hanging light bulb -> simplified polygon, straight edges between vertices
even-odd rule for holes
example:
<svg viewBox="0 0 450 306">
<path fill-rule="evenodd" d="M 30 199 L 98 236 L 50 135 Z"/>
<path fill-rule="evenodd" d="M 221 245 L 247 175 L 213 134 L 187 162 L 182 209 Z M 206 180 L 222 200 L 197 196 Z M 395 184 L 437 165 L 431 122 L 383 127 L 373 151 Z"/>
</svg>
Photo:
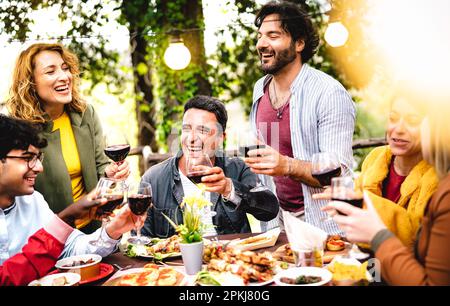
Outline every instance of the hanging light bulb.
<svg viewBox="0 0 450 306">
<path fill-rule="evenodd" d="M 181 70 L 187 67 L 191 59 L 191 55 L 189 49 L 184 45 L 183 41 L 180 37 L 176 37 L 171 40 L 169 45 L 164 54 L 164 61 L 168 67 L 174 70 Z"/>
<path fill-rule="evenodd" d="M 326 31 L 324 37 L 326 41 L 330 46 L 334 47 L 338 47 L 343 46 L 346 42 L 348 38 L 349 34 L 348 31 L 344 25 L 339 21 L 335 22 L 333 22 L 329 23 Z"/>
</svg>

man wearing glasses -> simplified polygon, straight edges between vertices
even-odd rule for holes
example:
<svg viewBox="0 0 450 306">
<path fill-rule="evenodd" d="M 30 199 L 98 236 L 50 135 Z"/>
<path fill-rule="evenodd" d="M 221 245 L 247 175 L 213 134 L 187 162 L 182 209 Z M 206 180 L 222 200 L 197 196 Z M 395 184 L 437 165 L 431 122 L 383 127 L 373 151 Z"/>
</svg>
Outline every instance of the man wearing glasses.
<svg viewBox="0 0 450 306">
<path fill-rule="evenodd" d="M 75 219 L 81 215 L 75 211 L 81 207 L 81 211 L 94 214 L 96 210 L 91 210 L 94 201 L 86 197 L 58 214 L 59 220 L 55 219 L 55 215 L 51 210 L 41 194 L 34 190 L 35 181 L 38 174 L 43 171 L 42 161 L 44 156 L 39 150 L 45 147 L 47 142 L 38 136 L 38 131 L 26 122 L 0 115 L 0 249 L 0 265 L 8 264 L 8 259 L 20 253 L 30 237 L 39 230 L 51 228 L 58 233 L 67 232 L 67 225 L 62 220 L 72 226 Z M 61 257 L 82 254 L 94 253 L 102 256 L 106 256 L 113 252 L 122 234 L 135 228 L 130 209 L 126 206 L 114 217 L 102 233 L 100 229 L 90 235 L 86 235 L 76 229 L 68 236 L 65 242 Z M 89 244 L 89 240 L 96 240 L 100 234 L 104 240 L 110 242 L 110 247 L 97 247 Z M 0 275 L 0 282 L 3 277 L 3 271 Z"/>
</svg>

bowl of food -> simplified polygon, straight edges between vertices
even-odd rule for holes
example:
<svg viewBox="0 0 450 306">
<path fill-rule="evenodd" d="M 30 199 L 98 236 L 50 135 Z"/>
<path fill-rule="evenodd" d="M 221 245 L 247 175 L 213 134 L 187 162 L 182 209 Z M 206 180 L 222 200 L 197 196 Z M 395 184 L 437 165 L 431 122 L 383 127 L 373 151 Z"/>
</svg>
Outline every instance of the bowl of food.
<svg viewBox="0 0 450 306">
<path fill-rule="evenodd" d="M 41 278 L 37 280 L 30 282 L 28 286 L 77 286 L 81 280 L 81 276 L 79 274 L 75 273 L 56 273 L 54 274 L 48 275 Z"/>
<path fill-rule="evenodd" d="M 101 255 L 93 254 L 87 254 L 83 255 L 78 255 L 65 258 L 58 261 L 55 266 L 60 272 L 71 272 L 79 274 L 81 277 L 81 281 L 96 277 L 100 274 L 100 263 L 102 259 Z"/>
<path fill-rule="evenodd" d="M 370 274 L 367 270 L 368 263 L 367 261 L 362 264 L 360 262 L 353 258 L 336 257 L 326 268 L 332 273 L 332 281 L 334 285 L 339 286 L 350 286 L 369 285 L 367 284 L 373 280 Z"/>
<path fill-rule="evenodd" d="M 330 282 L 332 278 L 331 272 L 326 269 L 322 268 L 314 267 L 295 267 L 282 271 L 275 276 L 274 280 L 277 285 L 282 286 L 321 286 L 326 284 Z"/>
</svg>

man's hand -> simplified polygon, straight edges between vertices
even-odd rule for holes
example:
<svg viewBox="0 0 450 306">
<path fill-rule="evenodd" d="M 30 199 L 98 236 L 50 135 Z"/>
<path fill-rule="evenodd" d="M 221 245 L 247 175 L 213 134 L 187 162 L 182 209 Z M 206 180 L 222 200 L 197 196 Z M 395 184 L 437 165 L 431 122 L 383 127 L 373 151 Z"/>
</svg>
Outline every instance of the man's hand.
<svg viewBox="0 0 450 306">
<path fill-rule="evenodd" d="M 112 163 L 108 165 L 105 169 L 105 173 L 108 178 L 112 178 L 120 180 L 124 180 L 127 179 L 130 174 L 129 164 L 125 159 L 124 161 L 119 164 L 120 163 Z"/>
<path fill-rule="evenodd" d="M 212 167 L 205 170 L 206 175 L 202 177 L 202 182 L 204 185 L 206 191 L 218 193 L 228 198 L 232 189 L 232 183 L 231 179 L 226 177 L 223 171 L 220 167 Z"/>
<path fill-rule="evenodd" d="M 109 237 L 116 240 L 120 238 L 122 234 L 130 231 L 131 230 L 136 228 L 136 226 L 142 226 L 147 218 L 147 212 L 143 215 L 136 215 L 132 213 L 128 205 L 124 205 L 123 207 L 115 211 L 114 216 L 112 216 L 111 220 L 106 227 L 106 231 Z"/>
<path fill-rule="evenodd" d="M 252 150 L 248 151 L 249 157 L 244 159 L 245 163 L 250 167 L 251 171 L 257 174 L 261 174 L 273 176 L 283 176 L 289 174 L 289 164 L 287 156 L 282 155 L 270 146 L 266 145 L 265 148 Z"/>
<path fill-rule="evenodd" d="M 107 200 L 104 198 L 100 199 L 96 199 L 96 194 L 95 190 L 94 190 L 76 202 L 72 204 L 59 213 L 58 212 L 58 217 L 71 226 L 75 226 L 75 220 L 80 219 L 94 219 L 97 208 L 98 207 L 107 203 Z"/>
</svg>

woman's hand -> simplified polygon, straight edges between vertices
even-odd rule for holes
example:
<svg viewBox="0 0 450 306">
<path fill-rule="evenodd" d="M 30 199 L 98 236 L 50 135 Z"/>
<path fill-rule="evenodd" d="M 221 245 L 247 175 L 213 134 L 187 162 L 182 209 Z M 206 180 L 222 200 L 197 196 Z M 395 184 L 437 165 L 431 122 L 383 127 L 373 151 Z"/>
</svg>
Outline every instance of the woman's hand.
<svg viewBox="0 0 450 306">
<path fill-rule="evenodd" d="M 120 180 L 124 180 L 127 179 L 130 174 L 129 163 L 125 160 L 120 163 L 112 163 L 108 165 L 105 169 L 105 173 L 108 178 L 112 178 Z"/>
<path fill-rule="evenodd" d="M 124 205 L 124 206 L 114 213 L 106 227 L 107 234 L 113 239 L 117 240 L 121 237 L 123 233 L 129 232 L 131 230 L 136 228 L 136 224 L 143 224 L 147 217 L 147 212 L 143 215 L 136 215 L 132 213 L 128 205 Z"/>
<path fill-rule="evenodd" d="M 346 234 L 347 239 L 350 241 L 360 243 L 370 243 L 376 234 L 381 230 L 386 229 L 386 226 L 380 218 L 374 207 L 370 198 L 366 192 L 364 192 L 364 202 L 367 208 L 368 209 L 361 209 L 344 202 L 338 201 L 332 201 L 321 209 L 324 211 L 329 211 L 336 210 L 345 215 L 334 215 L 333 219 Z"/>
</svg>

